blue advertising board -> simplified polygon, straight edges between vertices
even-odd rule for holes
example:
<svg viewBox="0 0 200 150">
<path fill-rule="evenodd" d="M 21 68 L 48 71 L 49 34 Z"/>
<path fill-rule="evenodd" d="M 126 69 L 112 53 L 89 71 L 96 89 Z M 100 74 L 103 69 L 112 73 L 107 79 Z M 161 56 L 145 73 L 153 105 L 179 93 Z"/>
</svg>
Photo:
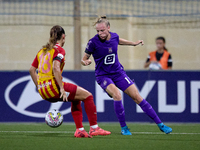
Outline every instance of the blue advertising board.
<svg viewBox="0 0 200 150">
<path fill-rule="evenodd" d="M 136 85 L 140 93 L 153 107 L 163 122 L 200 122 L 200 115 L 199 111 L 200 107 L 200 72 L 196 71 L 186 72 L 188 71 L 166 71 L 168 72 L 160 71 L 127 71 L 127 75 L 132 79 L 134 79 Z M 12 72 L 0 72 L 1 82 L 0 91 L 0 102 L 1 100 L 0 109 L 1 114 L 0 117 L 0 122 L 44 122 L 44 118 L 47 111 L 53 109 L 59 109 L 64 116 L 64 121 L 69 123 L 73 121 L 70 111 L 70 102 L 62 103 L 64 102 L 50 103 L 42 99 L 38 93 L 36 88 L 34 85 L 28 72 L 24 71 L 22 72 L 14 71 Z M 98 122 L 118 122 L 113 107 L 113 101 L 98 85 L 95 80 L 95 76 L 93 71 L 65 71 L 63 74 L 63 81 L 73 83 L 83 87 L 93 94 L 95 103 L 97 108 L 98 118 Z M 133 101 L 130 97 L 123 93 L 122 93 L 124 108 L 125 106 L 126 120 L 132 122 L 152 122 Z M 83 121 L 87 121 L 87 117 L 83 106 Z"/>
</svg>

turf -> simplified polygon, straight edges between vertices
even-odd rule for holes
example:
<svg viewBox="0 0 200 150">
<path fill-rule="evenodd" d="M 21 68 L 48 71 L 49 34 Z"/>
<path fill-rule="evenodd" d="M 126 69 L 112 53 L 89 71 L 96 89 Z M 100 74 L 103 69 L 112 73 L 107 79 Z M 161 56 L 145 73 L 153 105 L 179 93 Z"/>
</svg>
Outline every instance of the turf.
<svg viewBox="0 0 200 150">
<path fill-rule="evenodd" d="M 122 136 L 120 133 L 120 129 L 119 124 L 115 123 L 108 123 L 110 124 L 102 123 L 98 125 L 103 128 L 112 132 L 112 134 L 108 136 L 96 136 L 91 139 L 81 138 L 83 139 L 74 138 L 73 135 L 76 127 L 72 124 L 63 124 L 57 128 L 49 128 L 46 124 L 36 123 L 25 124 L 21 123 L 0 123 L 0 150 L 52 150 L 82 150 L 86 149 L 88 150 L 92 149 L 97 150 L 127 150 L 131 149 L 136 150 L 200 150 L 200 124 L 169 124 L 173 129 L 173 133 L 168 135 L 165 134 L 159 131 L 156 125 L 152 124 L 139 124 L 129 123 L 128 125 L 133 135 L 131 136 Z M 90 126 L 85 125 L 85 129 L 88 131 Z"/>
</svg>

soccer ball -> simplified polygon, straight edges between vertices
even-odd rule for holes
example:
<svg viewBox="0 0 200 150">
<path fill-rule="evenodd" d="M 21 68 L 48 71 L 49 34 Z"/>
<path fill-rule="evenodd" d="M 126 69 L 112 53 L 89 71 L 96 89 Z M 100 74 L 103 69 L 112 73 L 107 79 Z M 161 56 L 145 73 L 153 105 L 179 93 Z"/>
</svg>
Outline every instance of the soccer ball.
<svg viewBox="0 0 200 150">
<path fill-rule="evenodd" d="M 160 63 L 152 63 L 149 65 L 149 69 L 152 70 L 162 70 L 162 67 Z"/>
<path fill-rule="evenodd" d="M 46 124 L 51 127 L 56 128 L 54 127 L 59 127 L 63 122 L 63 116 L 58 110 L 54 109 L 55 110 L 51 110 L 47 112 L 45 119 Z"/>
</svg>

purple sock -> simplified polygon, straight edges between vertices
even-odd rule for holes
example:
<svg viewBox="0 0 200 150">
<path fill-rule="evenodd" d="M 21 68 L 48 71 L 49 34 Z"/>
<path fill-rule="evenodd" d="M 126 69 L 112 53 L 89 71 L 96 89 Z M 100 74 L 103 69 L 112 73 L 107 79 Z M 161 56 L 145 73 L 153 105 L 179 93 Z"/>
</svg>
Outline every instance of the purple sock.
<svg viewBox="0 0 200 150">
<path fill-rule="evenodd" d="M 163 123 L 161 121 L 152 107 L 144 98 L 143 100 L 139 105 L 144 112 L 152 119 L 153 119 L 156 124 Z"/>
<path fill-rule="evenodd" d="M 114 101 L 114 109 L 118 119 L 121 126 L 122 127 L 126 126 L 125 119 L 125 113 L 124 108 L 122 104 L 122 101 Z"/>
</svg>

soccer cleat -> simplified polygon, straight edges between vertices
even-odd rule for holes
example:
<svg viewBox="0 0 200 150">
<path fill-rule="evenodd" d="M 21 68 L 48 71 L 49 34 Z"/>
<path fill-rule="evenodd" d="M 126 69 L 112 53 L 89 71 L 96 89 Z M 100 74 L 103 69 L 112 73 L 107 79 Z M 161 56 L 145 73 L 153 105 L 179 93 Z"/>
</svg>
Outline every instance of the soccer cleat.
<svg viewBox="0 0 200 150">
<path fill-rule="evenodd" d="M 121 127 L 121 134 L 124 135 L 132 135 L 132 133 L 130 132 L 128 127 L 126 125 L 125 127 Z"/>
<path fill-rule="evenodd" d="M 157 124 L 159 128 L 161 131 L 166 133 L 167 134 L 171 133 L 172 132 L 172 128 L 171 128 L 167 126 L 162 123 L 158 124 Z"/>
<path fill-rule="evenodd" d="M 104 130 L 99 127 L 98 127 L 94 129 L 91 127 L 90 128 L 89 134 L 92 136 L 103 135 L 103 136 L 108 135 L 112 134 L 110 133 L 112 132 Z"/>
<path fill-rule="evenodd" d="M 82 131 L 78 129 L 77 128 L 74 134 L 74 137 L 79 138 L 92 138 L 92 136 L 88 134 L 85 130 L 82 130 Z"/>
</svg>

